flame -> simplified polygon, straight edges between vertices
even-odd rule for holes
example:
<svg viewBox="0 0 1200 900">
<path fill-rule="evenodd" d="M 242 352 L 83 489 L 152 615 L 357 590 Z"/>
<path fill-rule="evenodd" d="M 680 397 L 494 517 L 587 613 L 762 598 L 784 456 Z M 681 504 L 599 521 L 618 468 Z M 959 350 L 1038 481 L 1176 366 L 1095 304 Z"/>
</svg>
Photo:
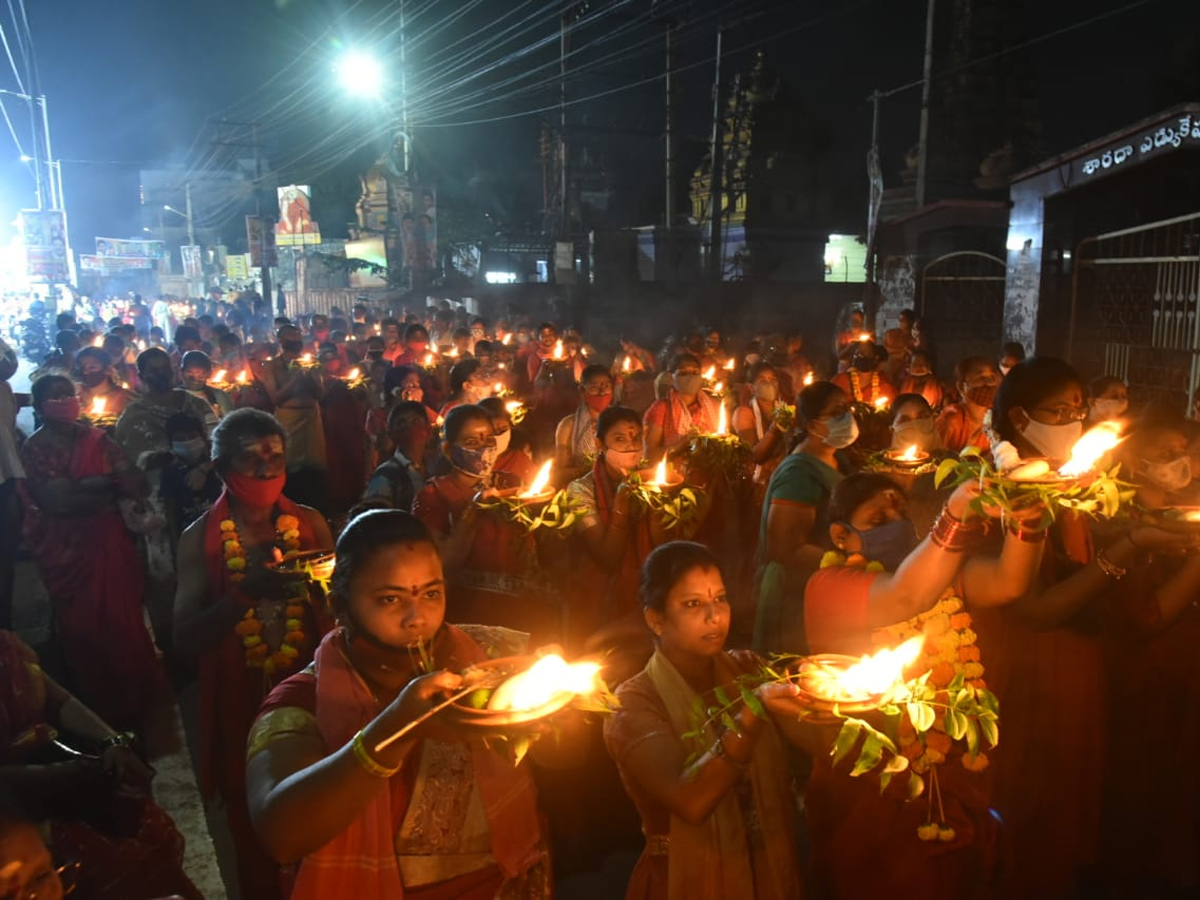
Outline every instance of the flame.
<svg viewBox="0 0 1200 900">
<path fill-rule="evenodd" d="M 872 340 L 872 335 L 867 332 L 861 332 L 857 339 L 858 341 L 863 342 L 867 342 Z"/>
<path fill-rule="evenodd" d="M 887 396 L 879 396 L 873 401 L 874 407 L 878 410 L 883 410 L 887 408 L 889 402 Z"/>
<path fill-rule="evenodd" d="M 497 364 L 497 368 L 501 370 L 506 370 L 507 368 L 506 364 L 503 362 L 501 362 Z"/>
<path fill-rule="evenodd" d="M 724 435 L 728 434 L 728 423 L 726 407 L 724 403 L 719 404 L 719 414 L 717 431 L 717 435 Z"/>
<path fill-rule="evenodd" d="M 811 386 L 814 382 L 814 373 L 810 371 L 804 376 L 803 383 L 804 386 Z"/>
<path fill-rule="evenodd" d="M 311 353 L 304 353 L 300 358 L 300 363 L 304 364 L 312 363 L 313 357 Z"/>
<path fill-rule="evenodd" d="M 1059 469 L 1059 474 L 1070 477 L 1081 476 L 1091 471 L 1102 456 L 1122 442 L 1120 424 L 1113 422 L 1101 422 L 1082 436 L 1072 448 L 1071 459 Z"/>
<path fill-rule="evenodd" d="M 237 383 L 241 385 L 245 385 L 248 381 L 248 372 L 244 370 L 239 373 L 235 379 Z"/>
<path fill-rule="evenodd" d="M 512 333 L 507 333 L 502 337 L 501 343 L 506 346 L 510 344 L 512 339 Z"/>
<path fill-rule="evenodd" d="M 381 334 L 382 329 L 380 324 L 376 324 L 375 323 L 374 328 L 376 334 Z"/>
<path fill-rule="evenodd" d="M 104 340 L 102 335 L 96 335 L 93 340 L 92 346 L 100 349 L 103 345 Z"/>
<path fill-rule="evenodd" d="M 496 381 L 493 387 L 493 393 L 497 396 L 501 396 L 505 390 L 504 386 L 502 382 Z"/>
<path fill-rule="evenodd" d="M 457 358 L 459 355 L 459 351 L 457 347 L 452 347 L 448 354 L 449 358 Z"/>
<path fill-rule="evenodd" d="M 859 700 L 886 694 L 904 682 L 904 669 L 919 657 L 925 638 L 921 634 L 895 648 L 885 648 L 870 656 L 862 656 L 860 661 L 844 669 L 836 668 L 826 665 L 815 665 L 805 671 L 812 691 L 825 700 Z"/>
<path fill-rule="evenodd" d="M 434 358 L 432 353 L 427 353 L 424 360 L 424 365 L 427 367 L 432 367 L 434 364 Z"/>
<path fill-rule="evenodd" d="M 443 426 L 445 421 L 443 416 L 438 415 L 436 419 L 436 425 L 439 429 Z"/>
<path fill-rule="evenodd" d="M 664 456 L 656 468 L 654 479 L 650 484 L 654 486 L 662 487 L 668 485 L 667 470 L 667 457 L 664 453 Z"/>
<path fill-rule="evenodd" d="M 735 367 L 735 360 L 732 356 L 723 367 L 726 371 L 733 371 Z"/>
<path fill-rule="evenodd" d="M 93 397 L 89 413 L 94 416 L 102 415 L 106 412 L 107 401 L 105 397 L 100 396 Z"/>
<path fill-rule="evenodd" d="M 130 390 L 130 386 L 128 382 L 123 381 L 121 384 L 121 387 L 126 390 Z"/>
<path fill-rule="evenodd" d="M 627 355 L 624 360 L 622 368 L 624 373 L 629 373 L 631 370 L 631 357 Z"/>
<path fill-rule="evenodd" d="M 896 459 L 913 462 L 918 461 L 918 447 L 915 443 L 907 447 L 906 450 Z"/>
<path fill-rule="evenodd" d="M 586 694 L 596 689 L 596 679 L 601 666 L 594 662 L 566 663 L 560 655 L 552 654 L 541 658 L 529 669 L 512 677 L 498 688 L 488 705 L 488 710 L 525 710 L 536 709 L 549 703 L 561 693 Z"/>
<path fill-rule="evenodd" d="M 586 359 L 589 355 L 586 347 L 581 347 L 580 352 L 581 356 Z"/>
<path fill-rule="evenodd" d="M 1200 510 L 1191 510 L 1184 516 L 1184 520 L 1190 522 L 1200 522 Z"/>
<path fill-rule="evenodd" d="M 518 495 L 521 498 L 531 498 L 538 497 L 545 493 L 550 480 L 553 459 L 549 459 L 544 463 L 542 467 L 538 472 L 528 489 Z"/>
<path fill-rule="evenodd" d="M 718 394 L 724 393 L 725 387 L 723 382 L 717 382 L 712 389 L 713 393 Z"/>
<path fill-rule="evenodd" d="M 714 380 L 716 372 L 716 365 L 710 365 L 703 373 L 703 379 L 710 382 Z"/>
<path fill-rule="evenodd" d="M 348 373 L 347 380 L 353 381 L 359 378 L 361 373 L 359 368 L 354 368 Z"/>
<path fill-rule="evenodd" d="M 524 404 L 518 400 L 512 400 L 505 403 L 506 412 L 511 416 L 517 412 Z"/>
<path fill-rule="evenodd" d="M 562 360 L 564 357 L 563 341 L 559 338 L 556 342 L 553 353 L 553 359 L 558 360 Z"/>
<path fill-rule="evenodd" d="M 211 379 L 212 382 L 217 383 L 224 383 L 227 373 L 227 369 L 222 369 L 214 373 Z"/>
</svg>

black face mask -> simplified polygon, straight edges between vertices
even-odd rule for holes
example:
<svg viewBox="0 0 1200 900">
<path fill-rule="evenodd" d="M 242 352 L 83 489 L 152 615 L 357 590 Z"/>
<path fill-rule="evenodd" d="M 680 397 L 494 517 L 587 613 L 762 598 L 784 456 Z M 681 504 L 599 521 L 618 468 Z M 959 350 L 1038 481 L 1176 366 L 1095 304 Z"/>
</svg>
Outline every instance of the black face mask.
<svg viewBox="0 0 1200 900">
<path fill-rule="evenodd" d="M 172 387 L 173 379 L 170 373 L 147 373 L 141 377 L 150 390 L 156 392 L 164 392 L 169 391 Z"/>
<path fill-rule="evenodd" d="M 92 372 L 84 374 L 80 377 L 80 381 L 88 388 L 93 388 L 98 386 L 106 380 L 107 376 L 107 372 Z"/>
<path fill-rule="evenodd" d="M 281 341 L 281 349 L 286 352 L 293 353 L 300 353 L 303 349 L 303 342 L 299 340 L 288 340 L 286 341 Z"/>
</svg>

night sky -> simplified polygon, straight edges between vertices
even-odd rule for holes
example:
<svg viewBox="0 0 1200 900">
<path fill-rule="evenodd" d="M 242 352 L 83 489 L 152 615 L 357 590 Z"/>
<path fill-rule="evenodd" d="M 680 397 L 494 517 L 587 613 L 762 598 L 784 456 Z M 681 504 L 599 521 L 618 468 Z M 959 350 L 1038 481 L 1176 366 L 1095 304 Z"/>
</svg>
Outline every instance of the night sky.
<svg viewBox="0 0 1200 900">
<path fill-rule="evenodd" d="M 328 194 L 346 194 L 342 208 L 314 211 L 326 234 L 338 237 L 353 202 L 353 174 L 380 149 L 387 109 L 345 97 L 335 83 L 331 68 L 340 46 L 368 45 L 383 57 L 396 53 L 395 5 L 375 0 L 210 0 L 179 4 L 152 0 L 27 0 L 43 92 L 48 96 L 55 155 L 62 158 L 73 245 L 86 251 L 95 235 L 125 236 L 138 232 L 137 166 L 213 162 L 211 121 L 222 116 L 263 121 L 267 153 L 286 181 L 325 183 Z M 925 0 L 658 0 L 606 4 L 617 11 L 578 30 L 572 63 L 586 72 L 570 81 L 573 96 L 612 93 L 572 107 L 572 118 L 596 128 L 614 184 L 634 195 L 631 216 L 649 223 L 661 204 L 662 82 L 614 90 L 662 74 L 662 29 L 643 18 L 652 9 L 674 13 L 678 21 L 679 117 L 682 175 L 698 160 L 708 128 L 716 19 L 754 18 L 727 33 L 726 73 L 743 66 L 761 48 L 804 107 L 802 127 L 824 130 L 833 144 L 829 176 L 843 198 L 836 228 L 862 227 L 856 211 L 866 207 L 864 163 L 871 121 L 866 95 L 917 80 L 921 74 Z M 542 200 L 537 144 L 543 113 L 525 114 L 557 102 L 558 4 L 515 0 L 409 0 L 414 119 L 429 126 L 417 135 L 438 178 L 515 228 L 527 225 Z M 1200 2 L 1152 0 L 1098 22 L 1083 21 L 1131 5 L 1127 0 L 1053 0 L 1026 3 L 1029 38 L 1067 30 L 1028 49 L 1028 59 L 1038 89 L 1047 154 L 1061 152 L 1184 99 L 1200 100 Z M 882 124 L 885 179 L 893 180 L 906 149 L 916 141 L 919 88 L 887 100 Z M 0 219 L 6 230 L 17 209 L 32 202 L 32 180 L 8 137 L 0 158 Z M 528 17 L 524 32 L 499 51 L 477 50 L 500 27 Z M 6 105 L 23 140 L 28 140 L 28 112 L 11 97 Z M 0 88 L 17 89 L 11 72 L 0 62 Z M 477 74 L 519 48 L 526 54 Z M 454 53 L 462 54 L 452 71 L 445 62 Z"/>
</svg>

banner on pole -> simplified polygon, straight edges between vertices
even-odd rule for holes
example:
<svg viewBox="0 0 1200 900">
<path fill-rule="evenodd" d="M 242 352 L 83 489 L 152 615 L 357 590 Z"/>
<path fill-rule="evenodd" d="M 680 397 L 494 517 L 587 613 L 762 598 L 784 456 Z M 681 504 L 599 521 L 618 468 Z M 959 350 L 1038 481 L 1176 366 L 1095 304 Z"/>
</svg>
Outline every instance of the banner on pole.
<svg viewBox="0 0 1200 900">
<path fill-rule="evenodd" d="M 226 256 L 225 264 L 226 276 L 232 280 L 245 280 L 249 278 L 249 254 L 230 254 Z"/>
<path fill-rule="evenodd" d="M 280 217 L 275 226 L 275 237 L 277 246 L 304 246 L 317 245 L 322 242 L 318 223 L 313 220 L 311 214 L 311 188 L 307 185 L 290 185 L 277 188 L 277 192 Z"/>
<path fill-rule="evenodd" d="M 20 214 L 21 230 L 26 259 L 26 273 L 28 277 L 52 283 L 66 282 L 69 276 L 67 253 L 65 215 L 62 210 L 22 210 Z"/>
<path fill-rule="evenodd" d="M 268 226 L 260 216 L 246 216 L 247 239 L 251 266 L 257 268 L 278 266 L 276 250 L 274 230 Z"/>
<path fill-rule="evenodd" d="M 155 261 L 145 257 L 123 257 L 80 254 L 80 266 L 82 270 L 105 274 L 109 274 L 128 271 L 154 268 Z"/>
<path fill-rule="evenodd" d="M 201 249 L 199 245 L 184 245 L 180 248 L 185 278 L 193 279 L 202 277 L 203 272 L 201 260 Z"/>
</svg>

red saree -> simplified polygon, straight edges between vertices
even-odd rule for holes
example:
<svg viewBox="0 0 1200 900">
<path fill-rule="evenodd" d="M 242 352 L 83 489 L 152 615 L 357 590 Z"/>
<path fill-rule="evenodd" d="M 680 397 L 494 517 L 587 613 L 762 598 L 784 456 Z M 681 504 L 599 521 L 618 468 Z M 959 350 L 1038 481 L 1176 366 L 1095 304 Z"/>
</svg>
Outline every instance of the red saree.
<svg viewBox="0 0 1200 900">
<path fill-rule="evenodd" d="M 378 792 L 357 820 L 333 840 L 301 861 L 291 896 L 293 900 L 344 897 L 360 900 L 392 900 L 406 896 L 397 859 L 396 837 L 413 793 L 421 753 L 411 753 L 399 777 L 379 781 Z M 472 771 L 484 805 L 497 867 L 504 879 L 521 879 L 547 859 L 538 818 L 535 789 L 525 767 L 513 768 L 507 760 L 477 742 L 471 744 Z M 339 748 L 381 711 L 379 706 L 343 652 L 343 633 L 339 630 L 327 635 L 316 652 L 315 675 L 298 673 L 279 686 L 264 705 L 264 712 L 294 704 L 304 694 L 314 698 L 312 710 L 327 748 Z M 445 624 L 433 641 L 434 668 L 458 671 L 488 658 L 482 648 L 460 629 Z M 471 886 L 482 879 L 486 885 L 485 896 L 501 895 L 486 870 L 412 892 L 413 896 L 475 897 Z M 541 893 L 523 893 L 519 896 L 541 896 Z M 315 682 L 310 688 L 302 682 Z"/>
<path fill-rule="evenodd" d="M 136 546 L 115 504 L 91 515 L 68 518 L 55 516 L 41 509 L 21 482 L 21 494 L 25 505 L 24 536 L 49 594 L 55 617 L 56 635 L 66 661 L 71 687 L 79 697 L 105 720 L 120 726 L 136 726 L 149 710 L 166 696 L 166 683 L 144 620 L 142 605 L 144 575 Z M 21 453 L 29 481 L 71 480 L 113 474 L 122 452 L 102 430 L 79 423 L 69 457 L 58 449 L 27 443 Z"/>
<path fill-rule="evenodd" d="M 121 828 L 107 829 L 73 818 L 52 818 L 49 822 L 49 846 L 56 859 L 80 861 L 81 865 L 75 896 L 82 898 L 143 898 L 177 895 L 193 900 L 202 898 L 182 870 L 184 839 L 165 812 L 148 799 L 117 794 L 90 805 L 87 811 L 93 818 L 123 823 Z M 46 719 L 47 688 L 35 653 L 12 632 L 0 631 L 0 765 L 18 766 L 46 749 L 57 733 Z"/>
<path fill-rule="evenodd" d="M 248 667 L 240 637 L 231 629 L 221 642 L 199 658 L 200 789 L 206 800 L 219 793 L 226 804 L 229 824 L 237 847 L 238 876 L 242 895 L 265 899 L 279 895 L 278 868 L 260 847 L 250 822 L 245 789 L 245 748 L 248 735 L 260 706 L 272 686 L 262 669 Z M 224 559 L 220 522 L 230 516 L 228 496 L 224 491 L 207 515 L 204 526 L 204 546 L 209 597 L 215 600 L 232 589 Z M 296 516 L 300 523 L 301 550 L 315 549 L 316 539 L 309 523 L 296 504 L 281 495 L 277 503 L 278 513 Z M 309 659 L 300 659 L 298 666 L 306 665 Z"/>
</svg>

